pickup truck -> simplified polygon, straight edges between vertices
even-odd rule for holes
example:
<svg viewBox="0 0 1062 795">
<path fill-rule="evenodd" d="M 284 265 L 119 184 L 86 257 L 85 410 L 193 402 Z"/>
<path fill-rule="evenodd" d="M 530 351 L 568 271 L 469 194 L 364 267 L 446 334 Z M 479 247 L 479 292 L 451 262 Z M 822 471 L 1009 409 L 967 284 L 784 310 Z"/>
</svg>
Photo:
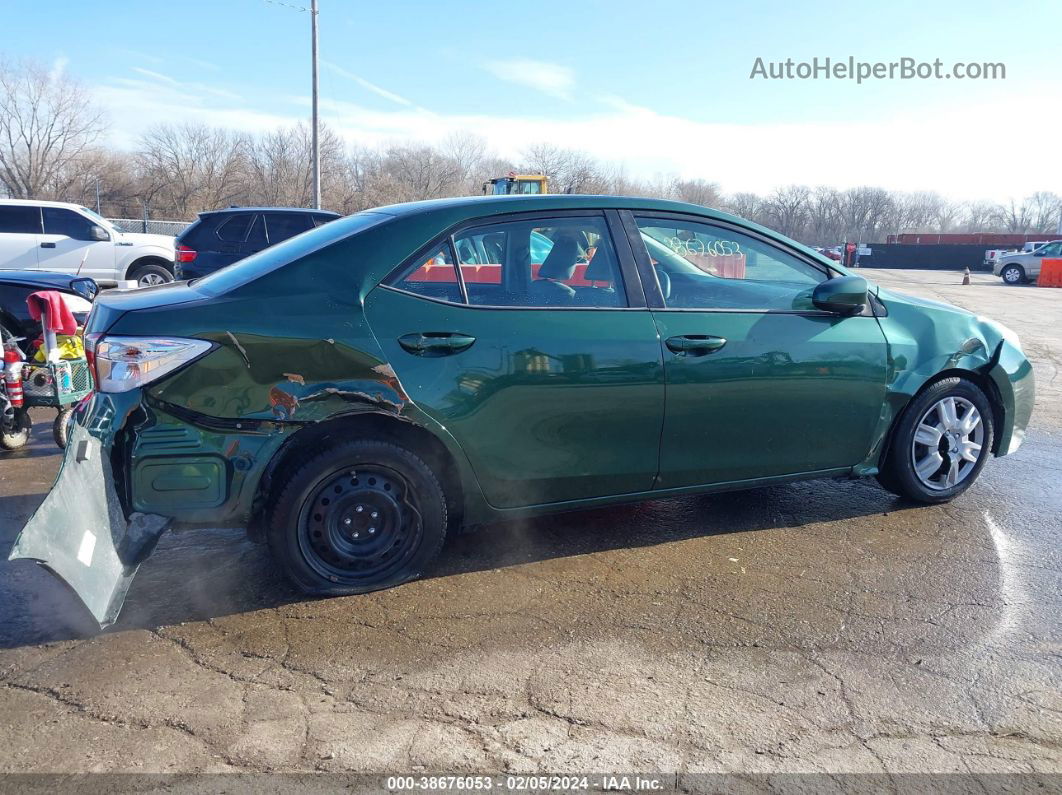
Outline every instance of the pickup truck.
<svg viewBox="0 0 1062 795">
<path fill-rule="evenodd" d="M 139 286 L 150 286 L 173 281 L 175 250 L 174 237 L 162 235 L 129 233 L 87 208 L 71 203 L 30 200 L 0 199 L 0 270 L 38 270 L 92 278 L 101 285 L 112 286 L 123 280 L 135 280 Z"/>
<path fill-rule="evenodd" d="M 1050 242 L 1040 243 L 1038 247 L 1031 251 L 1013 252 L 1004 254 L 997 258 L 993 266 L 993 274 L 1000 276 L 1005 284 L 1015 285 L 1030 281 L 1035 281 L 1039 275 L 1042 261 L 1046 258 L 1057 258 L 1062 257 L 1062 239 Z"/>
</svg>

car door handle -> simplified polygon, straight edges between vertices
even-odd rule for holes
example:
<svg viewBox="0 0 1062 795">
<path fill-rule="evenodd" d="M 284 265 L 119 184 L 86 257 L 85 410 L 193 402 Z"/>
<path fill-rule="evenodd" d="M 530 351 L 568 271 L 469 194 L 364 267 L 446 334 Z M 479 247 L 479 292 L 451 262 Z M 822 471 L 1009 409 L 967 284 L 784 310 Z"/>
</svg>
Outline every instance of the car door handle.
<svg viewBox="0 0 1062 795">
<path fill-rule="evenodd" d="M 40 245 L 41 248 L 56 248 L 56 243 L 54 242 L 42 242 Z"/>
<path fill-rule="evenodd" d="M 458 353 L 467 349 L 475 342 L 475 337 L 457 333 L 424 332 L 407 334 L 397 339 L 402 348 L 411 353 L 423 356 L 440 356 Z"/>
<path fill-rule="evenodd" d="M 668 338 L 665 343 L 669 350 L 677 354 L 704 355 L 721 349 L 727 342 L 725 338 L 706 335 L 683 335 Z"/>
</svg>

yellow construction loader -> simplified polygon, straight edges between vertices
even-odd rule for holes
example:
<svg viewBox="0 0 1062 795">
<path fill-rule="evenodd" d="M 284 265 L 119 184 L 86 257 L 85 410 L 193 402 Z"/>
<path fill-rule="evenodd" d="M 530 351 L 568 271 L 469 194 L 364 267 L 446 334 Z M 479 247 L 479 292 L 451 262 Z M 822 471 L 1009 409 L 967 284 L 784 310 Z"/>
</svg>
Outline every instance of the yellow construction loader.
<svg viewBox="0 0 1062 795">
<path fill-rule="evenodd" d="M 544 194 L 548 193 L 548 178 L 543 175 L 523 175 L 510 172 L 507 176 L 491 179 L 483 184 L 483 195 L 525 195 Z"/>
</svg>

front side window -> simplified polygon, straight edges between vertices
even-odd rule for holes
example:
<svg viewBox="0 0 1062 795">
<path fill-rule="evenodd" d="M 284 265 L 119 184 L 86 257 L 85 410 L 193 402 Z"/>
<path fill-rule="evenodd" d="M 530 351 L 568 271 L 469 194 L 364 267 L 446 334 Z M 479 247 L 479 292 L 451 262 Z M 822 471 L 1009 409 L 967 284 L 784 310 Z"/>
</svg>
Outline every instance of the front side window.
<svg viewBox="0 0 1062 795">
<path fill-rule="evenodd" d="M 44 234 L 64 235 L 72 239 L 86 241 L 93 240 L 92 229 L 95 225 L 93 221 L 78 213 L 64 208 L 50 207 L 43 207 Z"/>
<path fill-rule="evenodd" d="M 17 234 L 41 234 L 41 211 L 39 207 L 26 205 L 0 205 L 0 233 Z"/>
<path fill-rule="evenodd" d="M 1045 257 L 1057 257 L 1062 251 L 1062 242 L 1054 242 L 1046 245 L 1040 249 L 1038 253 Z"/>
<path fill-rule="evenodd" d="M 572 217 L 509 222 L 470 228 L 454 235 L 453 242 L 469 303 L 488 306 L 557 307 L 625 307 L 627 303 L 617 258 L 604 219 L 599 217 Z"/>
<path fill-rule="evenodd" d="M 829 277 L 826 270 L 766 242 L 725 227 L 694 221 L 642 217 L 636 219 L 667 308 L 682 308 L 773 310 L 812 310 L 811 293 L 815 286 Z"/>
</svg>

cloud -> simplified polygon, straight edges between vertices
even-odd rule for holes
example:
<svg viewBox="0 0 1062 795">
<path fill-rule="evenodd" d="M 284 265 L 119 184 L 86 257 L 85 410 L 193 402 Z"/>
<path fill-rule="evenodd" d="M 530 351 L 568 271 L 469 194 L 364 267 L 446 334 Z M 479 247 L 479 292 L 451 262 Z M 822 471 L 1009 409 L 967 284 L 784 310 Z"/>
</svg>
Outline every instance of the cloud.
<svg viewBox="0 0 1062 795">
<path fill-rule="evenodd" d="M 1029 96 L 1013 96 L 1016 105 L 1035 101 L 1041 117 L 1036 125 L 1025 125 L 1021 147 L 1001 145 L 997 127 L 982 123 L 995 112 L 990 102 L 879 113 L 872 118 L 840 122 L 705 122 L 641 106 L 615 96 L 603 96 L 560 118 L 507 110 L 496 114 L 437 112 L 402 103 L 381 107 L 323 97 L 322 120 L 349 142 L 371 147 L 406 142 L 440 143 L 453 132 L 470 131 L 485 139 L 492 150 L 517 162 L 530 145 L 544 141 L 590 153 L 606 163 L 621 165 L 629 176 L 651 179 L 668 175 L 717 181 L 726 192 L 750 191 L 765 192 L 787 184 L 850 186 L 873 185 L 899 190 L 934 190 L 955 199 L 1005 200 L 1062 185 L 1062 161 L 1044 160 L 1043 152 L 1055 151 L 1062 112 Z M 201 91 L 186 83 L 171 84 L 137 71 L 138 78 L 115 78 L 95 91 L 114 121 L 114 146 L 132 146 L 142 131 L 155 123 L 187 120 L 258 133 L 307 120 L 309 97 L 275 98 L 258 106 Z"/>
<path fill-rule="evenodd" d="M 379 96 L 397 104 L 404 106 L 414 106 L 411 101 L 401 96 L 376 85 L 365 79 L 333 63 L 326 61 L 322 61 L 322 65 L 331 71 L 338 75 L 354 82 L 363 88 Z"/>
<path fill-rule="evenodd" d="M 558 64 L 522 58 L 486 61 L 482 66 L 496 77 L 505 81 L 529 87 L 551 96 L 567 100 L 571 100 L 571 92 L 575 84 L 574 72 L 569 68 Z"/>
<path fill-rule="evenodd" d="M 70 59 L 65 56 L 59 56 L 53 61 L 49 77 L 53 82 L 61 77 L 65 71 Z"/>
</svg>

